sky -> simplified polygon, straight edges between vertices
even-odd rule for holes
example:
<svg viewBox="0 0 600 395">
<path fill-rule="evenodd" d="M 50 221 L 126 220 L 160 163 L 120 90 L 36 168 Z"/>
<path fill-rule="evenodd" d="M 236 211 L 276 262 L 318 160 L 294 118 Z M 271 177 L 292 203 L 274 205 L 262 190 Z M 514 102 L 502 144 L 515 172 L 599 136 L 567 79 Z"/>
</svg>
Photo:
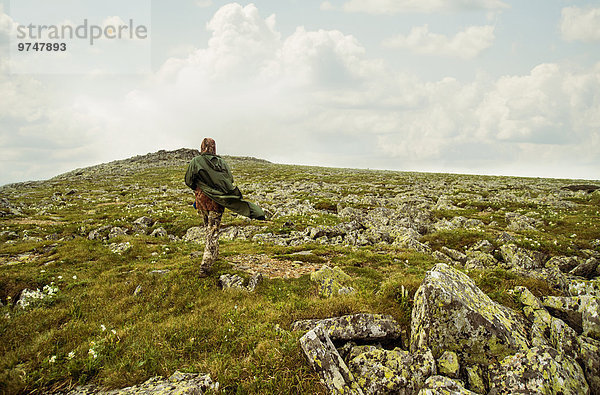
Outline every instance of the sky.
<svg viewBox="0 0 600 395">
<path fill-rule="evenodd" d="M 48 178 L 69 170 L 164 149 L 198 148 L 204 136 L 215 138 L 219 154 L 252 156 L 280 163 L 431 172 L 505 175 L 600 180 L 600 1 L 540 0 L 270 0 L 238 3 L 212 0 L 134 0 L 124 1 L 62 0 L 0 0 L 0 184 Z M 32 24 L 81 26 L 84 18 L 104 28 L 131 23 L 148 27 L 147 37 L 100 38 L 91 46 L 88 39 L 54 39 L 45 41 L 69 44 L 66 51 L 40 53 L 17 51 L 17 27 Z"/>
</svg>

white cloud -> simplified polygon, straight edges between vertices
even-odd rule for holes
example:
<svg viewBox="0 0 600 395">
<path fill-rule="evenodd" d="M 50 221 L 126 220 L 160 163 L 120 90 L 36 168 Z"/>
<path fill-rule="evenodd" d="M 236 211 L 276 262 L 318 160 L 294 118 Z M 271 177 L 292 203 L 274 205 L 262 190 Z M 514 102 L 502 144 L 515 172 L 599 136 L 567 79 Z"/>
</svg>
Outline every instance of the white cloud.
<svg viewBox="0 0 600 395">
<path fill-rule="evenodd" d="M 510 172 L 519 174 L 565 177 L 591 177 L 600 164 L 597 153 L 600 149 L 600 65 L 576 71 L 560 64 L 541 64 L 525 75 L 514 75 L 495 79 L 480 77 L 466 83 L 450 78 L 429 82 L 393 69 L 380 60 L 369 58 L 365 49 L 354 36 L 333 30 L 310 30 L 300 27 L 286 37 L 277 30 L 274 16 L 262 18 L 255 6 L 231 4 L 219 9 L 207 25 L 212 35 L 204 48 L 197 49 L 185 57 L 171 58 L 148 81 L 121 97 L 101 98 L 93 94 L 78 96 L 76 104 L 59 104 L 34 80 L 20 80 L 0 74 L 0 89 L 12 99 L 0 103 L 0 119 L 11 118 L 19 135 L 0 134 L 4 154 L 5 140 L 13 144 L 37 141 L 71 144 L 63 148 L 56 144 L 43 151 L 45 155 L 98 157 L 108 152 L 114 158 L 163 149 L 197 146 L 205 135 L 215 138 L 222 153 L 254 156 L 285 162 L 360 167 L 375 167 L 443 171 L 469 169 L 473 172 Z M 24 153 L 14 159 L 27 163 L 30 154 Z M 573 168 L 581 169 L 582 174 L 565 174 Z"/>
<path fill-rule="evenodd" d="M 444 35 L 432 33 L 429 30 L 428 25 L 417 27 L 413 27 L 408 35 L 398 35 L 384 41 L 383 45 L 390 48 L 406 48 L 413 52 L 421 54 L 448 56 L 470 59 L 475 57 L 492 45 L 495 38 L 494 31 L 494 27 L 490 25 L 469 27 L 450 38 Z"/>
<path fill-rule="evenodd" d="M 406 12 L 413 12 L 430 13 L 440 11 L 470 9 L 493 10 L 501 10 L 509 7 L 508 4 L 500 0 L 350 0 L 343 5 L 343 9 L 348 12 L 361 12 L 373 14 L 384 14 Z"/>
<path fill-rule="evenodd" d="M 327 11 L 334 10 L 335 8 L 335 7 L 332 3 L 328 1 L 323 1 L 320 6 L 320 10 Z"/>
<path fill-rule="evenodd" d="M 600 41 L 600 8 L 582 8 L 573 6 L 563 8 L 561 14 L 560 28 L 563 38 L 568 41 L 574 41 L 578 40 L 587 42 Z"/>
<path fill-rule="evenodd" d="M 212 0 L 196 0 L 196 5 L 201 8 L 206 8 L 212 6 Z"/>
</svg>

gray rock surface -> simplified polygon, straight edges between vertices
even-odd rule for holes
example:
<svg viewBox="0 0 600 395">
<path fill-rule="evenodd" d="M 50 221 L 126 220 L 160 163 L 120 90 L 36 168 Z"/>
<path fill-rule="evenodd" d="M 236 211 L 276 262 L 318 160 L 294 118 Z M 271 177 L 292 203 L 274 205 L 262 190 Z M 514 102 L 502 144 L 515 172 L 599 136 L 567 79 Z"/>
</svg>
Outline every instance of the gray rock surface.
<svg viewBox="0 0 600 395">
<path fill-rule="evenodd" d="M 313 329 L 318 326 L 321 326 L 332 340 L 337 341 L 341 340 L 348 341 L 378 341 L 399 340 L 401 335 L 400 326 L 391 316 L 361 313 L 362 314 L 356 314 L 324 319 L 313 319 L 296 321 L 292 325 L 292 330 L 307 331 Z"/>
</svg>

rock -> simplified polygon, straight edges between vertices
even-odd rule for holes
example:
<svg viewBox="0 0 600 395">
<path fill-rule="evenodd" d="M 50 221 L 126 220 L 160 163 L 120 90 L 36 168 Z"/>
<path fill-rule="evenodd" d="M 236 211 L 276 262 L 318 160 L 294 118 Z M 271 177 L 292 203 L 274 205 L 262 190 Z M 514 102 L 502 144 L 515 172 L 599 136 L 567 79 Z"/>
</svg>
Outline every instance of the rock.
<svg viewBox="0 0 600 395">
<path fill-rule="evenodd" d="M 465 389 L 463 385 L 459 382 L 450 378 L 444 376 L 436 375 L 428 378 L 425 383 L 423 388 L 418 392 L 418 395 L 437 395 L 441 394 L 464 395 L 476 395 L 476 393 Z"/>
<path fill-rule="evenodd" d="M 447 255 L 439 251 L 433 251 L 433 253 L 432 254 L 436 261 L 445 263 L 449 264 L 453 264 L 455 261 Z"/>
<path fill-rule="evenodd" d="M 505 262 L 510 267 L 520 268 L 526 270 L 530 270 L 539 269 L 543 267 L 543 265 L 536 256 L 535 260 L 530 252 L 519 247 L 513 244 L 506 244 L 500 247 L 500 251 Z"/>
<path fill-rule="evenodd" d="M 580 345 L 580 351 L 581 359 L 579 360 L 590 388 L 592 394 L 600 394 L 600 341 L 595 340 L 587 337 L 579 337 Z"/>
<path fill-rule="evenodd" d="M 447 255 L 454 260 L 462 263 L 466 263 L 467 259 L 467 255 L 459 251 L 452 249 L 443 246 L 441 249 L 442 252 Z"/>
<path fill-rule="evenodd" d="M 437 361 L 437 372 L 441 375 L 446 376 L 450 378 L 459 378 L 460 368 L 458 356 L 455 352 L 449 351 L 445 351 L 440 357 Z"/>
<path fill-rule="evenodd" d="M 494 245 L 490 242 L 489 241 L 484 239 L 475 244 L 471 249 L 471 250 L 476 251 L 480 251 L 486 253 L 490 253 L 494 251 Z"/>
<path fill-rule="evenodd" d="M 421 236 L 418 232 L 411 228 L 403 228 L 400 232 L 396 232 L 395 237 L 393 244 L 400 247 L 409 249 L 414 250 L 418 252 L 429 253 L 431 252 L 431 248 L 427 244 L 422 243 L 418 240 Z"/>
<path fill-rule="evenodd" d="M 583 277 L 589 279 L 597 276 L 598 260 L 595 258 L 590 258 L 572 269 L 569 273 L 573 275 Z"/>
<path fill-rule="evenodd" d="M 192 227 L 187 230 L 185 236 L 184 234 L 183 240 L 187 242 L 192 242 L 204 244 L 206 240 L 206 232 L 205 227 Z"/>
<path fill-rule="evenodd" d="M 455 351 L 466 364 L 476 363 L 486 363 L 491 360 L 528 348 L 529 344 L 523 319 L 513 311 L 493 301 L 477 287 L 473 281 L 463 273 L 445 264 L 439 264 L 429 271 L 415 295 L 412 314 L 410 351 L 426 348 L 431 349 L 434 356 L 439 357 L 445 351 Z"/>
<path fill-rule="evenodd" d="M 130 243 L 128 242 L 123 242 L 121 243 L 111 243 L 108 247 L 111 252 L 117 254 L 121 255 L 123 253 L 127 251 L 132 247 Z"/>
<path fill-rule="evenodd" d="M 164 228 L 160 227 L 155 229 L 154 229 L 150 235 L 150 236 L 157 237 L 167 237 L 168 235 L 167 231 Z"/>
<path fill-rule="evenodd" d="M 583 280 L 577 280 L 575 279 L 568 282 L 566 289 L 567 293 L 572 296 L 588 295 L 593 296 L 600 297 L 600 280 L 597 279 L 589 281 Z"/>
<path fill-rule="evenodd" d="M 170 270 L 166 269 L 156 269 L 151 271 L 148 273 L 155 275 L 164 275 L 170 272 Z"/>
<path fill-rule="evenodd" d="M 577 333 L 563 321 L 558 318 L 552 317 L 549 312 L 545 309 L 540 300 L 536 297 L 525 287 L 516 287 L 514 293 L 518 295 L 521 302 L 524 306 L 524 311 L 525 315 L 531 324 L 531 341 L 533 346 L 551 346 L 565 355 L 575 359 L 579 358 L 579 346 Z"/>
<path fill-rule="evenodd" d="M 138 285 L 134 291 L 133 296 L 138 296 L 142 291 L 142 286 L 140 285 Z"/>
<path fill-rule="evenodd" d="M 59 292 L 59 287 L 52 285 L 45 285 L 40 292 L 39 288 L 35 290 L 25 289 L 22 291 L 20 296 L 15 305 L 22 309 L 26 309 L 36 305 L 40 302 L 44 300 L 51 299 Z"/>
<path fill-rule="evenodd" d="M 349 363 L 349 367 L 365 394 L 416 394 L 423 386 L 428 377 L 436 374 L 435 360 L 429 350 L 410 353 L 399 348 L 393 350 L 377 349 L 365 352 L 352 359 Z"/>
<path fill-rule="evenodd" d="M 400 325 L 391 316 L 374 314 L 361 313 L 332 318 L 300 320 L 292 323 L 292 330 L 308 331 L 320 325 L 327 333 L 330 338 L 335 341 L 343 340 L 348 341 L 386 341 L 399 339 L 401 335 Z"/>
<path fill-rule="evenodd" d="M 561 394 L 566 395 L 589 394 L 589 388 L 582 369 L 573 359 L 564 356 L 554 349 L 547 347 L 536 347 L 507 357 L 498 364 L 490 366 L 490 394 L 534 393 L 541 394 Z"/>
<path fill-rule="evenodd" d="M 467 251 L 467 260 L 465 266 L 466 269 L 477 269 L 492 268 L 497 266 L 498 262 L 494 256 L 488 253 L 483 252 L 479 251 Z"/>
<path fill-rule="evenodd" d="M 209 374 L 187 373 L 182 373 L 176 370 L 167 380 L 159 376 L 153 377 L 141 384 L 116 390 L 105 391 L 93 385 L 80 386 L 69 392 L 68 395 L 89 395 L 93 394 L 110 395 L 158 394 L 181 394 L 196 395 L 210 392 L 210 393 L 219 391 L 219 383 L 212 380 Z"/>
<path fill-rule="evenodd" d="M 321 269 L 315 272 L 311 273 L 310 278 L 313 281 L 318 282 L 320 295 L 327 297 L 351 292 L 355 291 L 350 287 L 346 287 L 345 284 L 351 280 L 351 277 L 345 273 L 337 266 L 332 269 L 327 266 L 323 266 Z"/>
<path fill-rule="evenodd" d="M 438 199 L 436 203 L 432 208 L 434 210 L 463 210 L 459 207 L 454 205 L 448 196 L 443 195 L 438 198 Z"/>
<path fill-rule="evenodd" d="M 240 276 L 236 274 L 224 274 L 219 277 L 219 286 L 224 290 L 233 288 L 234 289 L 238 289 L 253 292 L 258 284 L 263 280 L 262 274 L 256 273 L 251 277 L 249 281 L 248 286 L 244 286 L 244 279 Z"/>
<path fill-rule="evenodd" d="M 571 271 L 581 263 L 576 257 L 556 256 L 549 259 L 546 263 L 545 267 L 550 267 L 554 266 L 559 268 L 562 272 L 567 273 Z"/>
<path fill-rule="evenodd" d="M 127 229 L 119 227 L 115 227 L 111 228 L 108 235 L 108 239 L 111 239 L 119 236 L 123 236 L 127 234 Z"/>
<path fill-rule="evenodd" d="M 580 333 L 584 336 L 600 339 L 600 298 L 588 295 L 583 295 L 574 297 L 564 297 L 550 296 L 543 298 L 542 302 L 552 315 L 562 319 L 578 333 Z"/>
<path fill-rule="evenodd" d="M 505 214 L 505 218 L 508 224 L 508 229 L 514 231 L 536 230 L 536 227 L 543 225 L 543 222 L 539 220 L 530 218 L 524 215 L 510 212 Z"/>
<path fill-rule="evenodd" d="M 363 394 L 353 375 L 339 354 L 325 331 L 321 326 L 317 327 L 307 332 L 300 340 L 301 347 L 310 365 L 317 373 L 321 381 L 331 394 Z"/>
<path fill-rule="evenodd" d="M 477 393 L 482 394 L 487 393 L 486 386 L 483 373 L 481 367 L 477 365 L 473 365 L 471 366 L 467 366 L 465 369 L 467 381 L 467 388 Z"/>
</svg>

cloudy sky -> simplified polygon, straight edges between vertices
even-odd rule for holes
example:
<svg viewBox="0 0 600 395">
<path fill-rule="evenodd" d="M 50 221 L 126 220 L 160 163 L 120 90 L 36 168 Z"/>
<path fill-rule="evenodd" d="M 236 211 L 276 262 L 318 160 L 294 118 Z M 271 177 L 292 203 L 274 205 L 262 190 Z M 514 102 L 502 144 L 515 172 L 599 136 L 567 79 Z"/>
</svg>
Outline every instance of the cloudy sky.
<svg viewBox="0 0 600 395">
<path fill-rule="evenodd" d="M 80 0 L 75 15 L 56 12 L 54 24 L 79 24 L 83 16 L 104 26 L 111 21 L 145 23 L 150 28 L 147 39 L 130 40 L 115 53 L 107 39 L 91 46 L 82 40 L 71 42 L 65 54 L 16 54 L 15 30 L 19 24 L 38 23 L 42 13 L 0 0 L 0 184 L 47 178 L 72 169 L 164 149 L 199 146 L 203 136 L 214 137 L 220 154 L 255 156 L 277 162 L 343 167 L 567 178 L 600 179 L 600 1 L 540 0 L 278 0 L 230 3 L 214 0 L 138 1 L 133 9 L 98 7 L 111 2 Z"/>
</svg>

